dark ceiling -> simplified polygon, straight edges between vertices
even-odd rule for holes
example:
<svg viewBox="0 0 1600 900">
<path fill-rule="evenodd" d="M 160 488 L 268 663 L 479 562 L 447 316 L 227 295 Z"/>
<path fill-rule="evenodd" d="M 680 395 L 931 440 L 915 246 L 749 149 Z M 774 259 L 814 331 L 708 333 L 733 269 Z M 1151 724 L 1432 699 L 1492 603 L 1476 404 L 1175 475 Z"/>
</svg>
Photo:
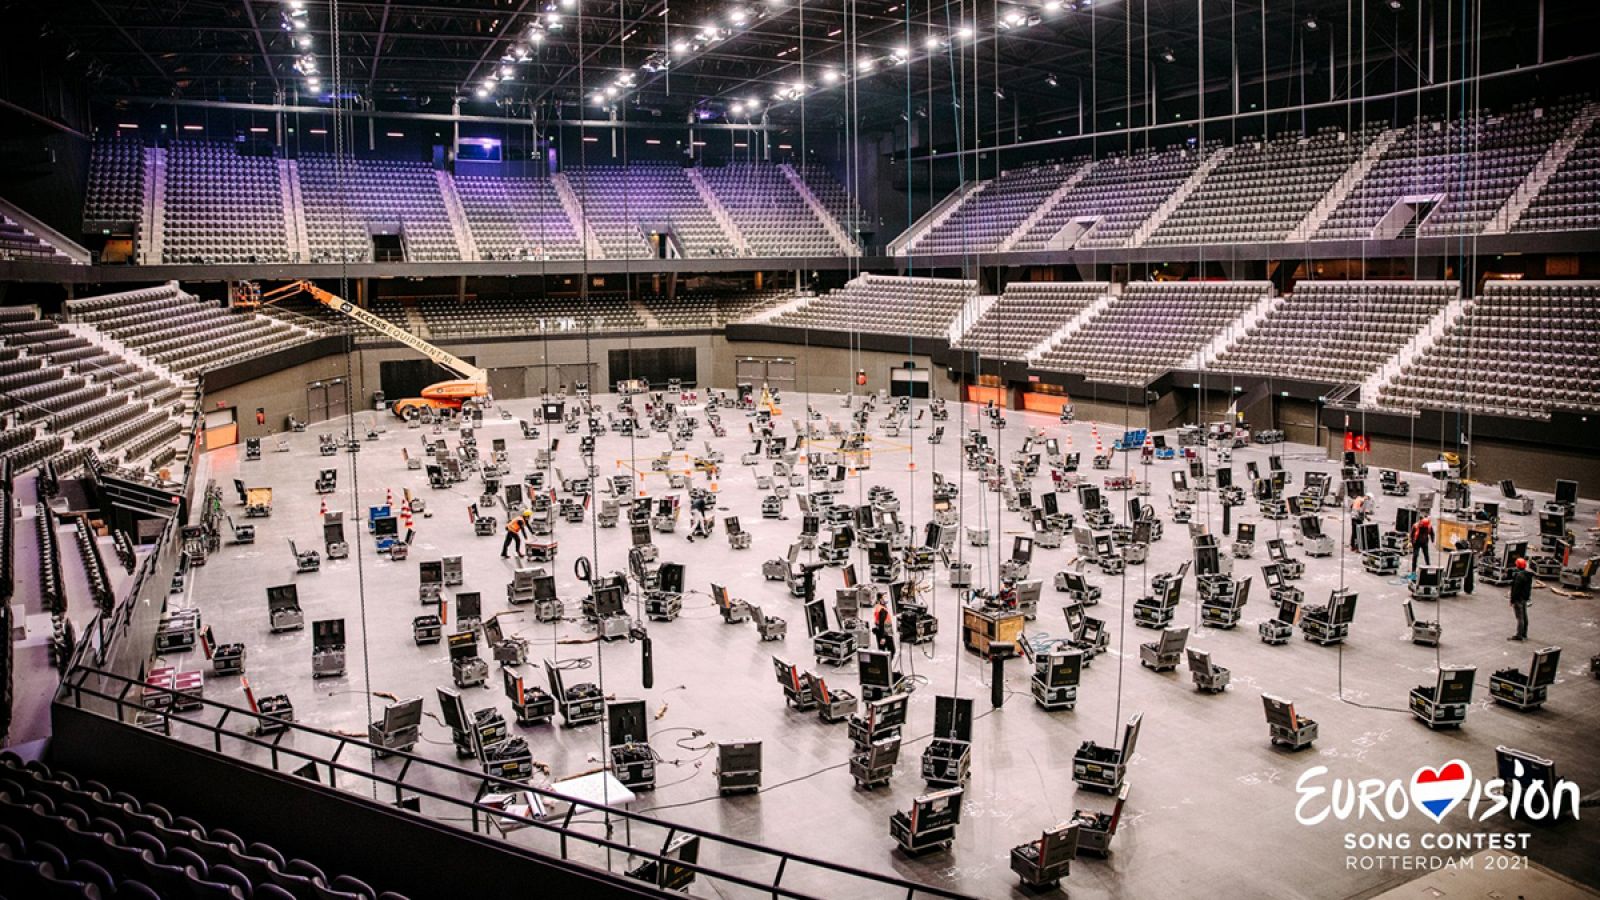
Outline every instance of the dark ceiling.
<svg viewBox="0 0 1600 900">
<path fill-rule="evenodd" d="M 1194 118 L 1203 65 L 1207 116 L 1386 93 L 1482 72 L 1522 67 L 1592 52 L 1583 40 L 1600 26 L 1600 3 L 1588 0 L 1521 0 L 1100 0 L 954 3 L 896 0 L 415 0 L 303 0 L 305 30 L 293 26 L 296 0 L 72 0 L 9 4 L 24 29 L 36 29 L 80 61 L 98 98 L 148 97 L 328 105 L 334 87 L 358 105 L 379 110 L 445 112 L 460 98 L 463 113 L 601 119 L 613 103 L 622 117 L 732 116 L 735 103 L 754 98 L 774 120 L 891 129 L 918 116 L 974 120 L 978 131 L 1010 137 L 1024 118 L 1037 134 L 1040 123 L 1075 123 L 1080 109 L 1095 111 L 1088 128 L 1144 124 L 1144 116 Z M 319 91 L 294 66 L 304 52 L 314 57 Z M 1560 67 L 1546 67 L 1557 75 L 1543 89 L 1588 88 L 1583 79 L 1562 80 Z M 513 77 L 486 89 L 484 79 L 504 67 Z M 635 80 L 608 99 L 603 92 L 628 74 Z M 703 47 L 706 26 L 724 29 Z M 874 69 L 853 77 L 852 59 Z M 774 98 L 799 83 L 804 95 Z"/>
</svg>

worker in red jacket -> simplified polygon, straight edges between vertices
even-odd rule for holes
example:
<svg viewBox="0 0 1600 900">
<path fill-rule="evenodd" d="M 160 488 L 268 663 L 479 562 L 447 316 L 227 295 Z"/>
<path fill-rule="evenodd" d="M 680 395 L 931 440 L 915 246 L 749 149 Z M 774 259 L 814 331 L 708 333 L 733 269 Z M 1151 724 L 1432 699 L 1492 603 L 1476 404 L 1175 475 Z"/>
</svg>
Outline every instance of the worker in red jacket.
<svg viewBox="0 0 1600 900">
<path fill-rule="evenodd" d="M 1429 545 L 1435 534 L 1430 518 L 1424 516 L 1413 526 L 1410 537 L 1412 544 L 1411 571 L 1415 573 L 1419 552 L 1425 564 L 1431 565 L 1431 561 Z"/>
</svg>

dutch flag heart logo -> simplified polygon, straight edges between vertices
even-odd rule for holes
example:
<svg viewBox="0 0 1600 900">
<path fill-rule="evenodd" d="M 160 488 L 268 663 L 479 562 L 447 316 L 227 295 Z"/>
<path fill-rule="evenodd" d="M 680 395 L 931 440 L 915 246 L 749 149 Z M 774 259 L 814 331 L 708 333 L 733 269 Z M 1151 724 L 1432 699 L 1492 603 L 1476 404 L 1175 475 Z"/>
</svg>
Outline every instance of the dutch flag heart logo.
<svg viewBox="0 0 1600 900">
<path fill-rule="evenodd" d="M 1436 768 L 1422 767 L 1413 774 L 1410 785 L 1410 794 L 1412 801 L 1437 823 L 1468 795 L 1472 783 L 1470 766 L 1459 759 L 1453 759 Z"/>
</svg>

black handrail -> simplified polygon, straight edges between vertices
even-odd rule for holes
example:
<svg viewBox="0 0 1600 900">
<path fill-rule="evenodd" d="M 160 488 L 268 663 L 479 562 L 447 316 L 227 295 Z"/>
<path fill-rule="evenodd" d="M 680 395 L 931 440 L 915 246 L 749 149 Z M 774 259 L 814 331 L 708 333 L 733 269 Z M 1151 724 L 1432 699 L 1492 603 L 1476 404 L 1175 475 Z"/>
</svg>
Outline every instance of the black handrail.
<svg viewBox="0 0 1600 900">
<path fill-rule="evenodd" d="M 144 710 L 145 692 L 170 693 L 171 699 L 222 712 L 216 724 L 178 712 L 170 706 L 163 716 L 213 735 L 213 750 L 221 754 L 224 735 L 270 751 L 275 771 L 280 755 L 328 766 L 331 785 L 341 771 L 394 789 L 397 802 L 407 792 L 471 811 L 472 832 L 477 834 L 481 817 L 508 820 L 560 836 L 563 860 L 568 839 L 682 868 L 779 898 L 822 900 L 779 884 L 792 862 L 897 891 L 909 900 L 919 897 L 967 900 L 969 895 L 772 848 L 756 843 L 574 798 L 519 782 L 375 745 L 347 735 L 296 723 L 217 701 L 142 684 L 131 678 L 78 664 L 65 675 L 55 701 L 82 710 L 85 695 L 108 701 L 116 707 L 115 722 L 134 729 L 126 715 L 129 709 Z M 559 824 L 509 813 L 404 781 L 413 766 L 462 777 L 499 790 L 528 792 L 548 801 L 583 807 L 606 816 L 687 835 L 773 860 L 777 864 L 771 882 L 757 881 L 695 862 L 690 863 L 603 837 L 580 833 L 571 828 L 572 810 Z M 403 760 L 398 778 L 340 763 L 339 758 L 350 747 Z M 332 741 L 337 747 L 327 758 L 282 745 L 283 738 L 292 732 Z M 234 716 L 247 723 L 269 722 L 280 729 L 270 741 L 248 731 L 229 730 L 225 727 Z M 115 693 L 107 693 L 83 683 L 93 676 L 121 686 Z"/>
</svg>

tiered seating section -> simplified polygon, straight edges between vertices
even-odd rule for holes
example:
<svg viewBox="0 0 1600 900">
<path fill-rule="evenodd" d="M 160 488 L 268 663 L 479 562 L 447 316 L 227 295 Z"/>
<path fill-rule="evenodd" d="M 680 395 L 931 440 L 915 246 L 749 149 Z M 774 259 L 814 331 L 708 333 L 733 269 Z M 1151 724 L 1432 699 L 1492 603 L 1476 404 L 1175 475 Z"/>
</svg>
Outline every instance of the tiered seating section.
<svg viewBox="0 0 1600 900">
<path fill-rule="evenodd" d="M 92 147 L 90 167 L 86 190 L 84 217 L 86 223 L 140 221 L 144 199 L 144 181 L 145 175 L 143 146 L 136 140 L 116 138 L 96 141 Z"/>
<path fill-rule="evenodd" d="M 1038 218 L 1008 249 L 1124 249 L 1147 221 L 1154 229 L 1143 243 L 1165 246 L 1286 240 L 1326 197 L 1333 209 L 1311 221 L 1313 240 L 1357 240 L 1482 234 L 1525 182 L 1539 189 L 1513 227 L 1520 232 L 1597 229 L 1600 215 L 1587 200 L 1600 188 L 1600 124 L 1593 125 L 1543 186 L 1527 178 L 1588 103 L 1576 100 L 1520 106 L 1506 113 L 1478 111 L 1463 119 L 1413 122 L 1347 190 L 1343 178 L 1385 129 L 1382 125 L 1244 140 L 1157 223 L 1151 219 L 1218 147 L 1179 146 L 1100 159 L 1047 210 L 1040 207 L 1082 166 L 1074 161 L 1005 172 L 968 196 L 935 226 L 910 235 L 901 253 L 994 252 L 1031 217 Z M 671 163 L 570 167 L 561 175 L 576 196 L 576 211 L 550 178 L 462 176 L 453 180 L 481 258 L 489 260 L 581 259 L 584 219 L 597 237 L 602 259 L 646 258 L 652 254 L 648 233 L 657 229 L 672 231 L 687 258 L 724 257 L 741 252 L 680 166 Z M 372 230 L 402 227 L 409 261 L 448 261 L 462 258 L 438 178 L 452 179 L 421 161 L 352 160 L 342 200 L 332 157 L 307 154 L 297 163 L 312 262 L 370 261 Z M 275 159 L 239 157 L 231 146 L 177 142 L 169 153 L 165 261 L 279 259 L 288 248 L 273 208 L 282 209 Z M 835 252 L 837 242 L 785 173 L 794 170 L 843 232 L 875 230 L 831 173 L 819 165 L 785 167 L 747 163 L 700 170 L 753 255 L 806 255 Z M 138 221 L 143 213 L 144 151 L 137 142 L 109 139 L 94 146 L 85 210 L 85 222 Z M 1420 203 L 1415 218 L 1389 216 L 1401 202 Z"/>
<path fill-rule="evenodd" d="M 753 256 L 838 255 L 841 249 L 823 222 L 815 214 L 783 172 L 770 165 L 745 163 L 702 168 L 701 174 L 742 234 Z"/>
<path fill-rule="evenodd" d="M 130 466 L 160 465 L 172 458 L 162 453 L 182 431 L 174 417 L 182 391 L 171 381 L 129 362 L 98 344 L 49 321 L 37 319 L 31 307 L 0 307 L 0 409 L 23 425 L 6 432 L 0 454 L 20 470 L 52 459 L 64 473 L 68 457 L 80 462 L 91 448 L 102 458 Z"/>
<path fill-rule="evenodd" d="M 1587 230 L 1600 229 L 1600 206 L 1594 199 L 1600 196 L 1600 119 L 1591 123 L 1575 147 L 1553 174 L 1516 223 L 1513 230 L 1518 232 Z"/>
<path fill-rule="evenodd" d="M 1109 284 L 1103 283 L 1018 282 L 1007 285 L 1004 292 L 962 336 L 955 344 L 959 349 L 973 351 L 987 358 L 1021 361 L 1034 348 L 1109 290 Z"/>
<path fill-rule="evenodd" d="M 549 177 L 509 177 L 457 176 L 455 182 L 481 260 L 543 260 L 582 259 L 583 244 Z"/>
<path fill-rule="evenodd" d="M 283 194 L 277 158 L 241 155 L 230 145 L 207 142 L 174 141 L 166 155 L 166 186 L 162 256 L 165 263 L 265 263 L 289 261 L 290 255 L 286 237 Z"/>
<path fill-rule="evenodd" d="M 449 299 L 422 299 L 415 307 L 422 317 L 429 336 L 436 340 L 468 337 L 581 335 L 587 333 L 644 331 L 645 323 L 624 297 L 592 295 L 586 301 L 576 298 L 484 299 L 465 304 Z M 374 311 L 402 327 L 410 328 L 405 309 L 400 303 L 389 301 L 377 304 Z"/>
<path fill-rule="evenodd" d="M 173 283 L 156 288 L 68 301 L 67 308 L 70 315 L 169 371 L 191 377 L 204 371 L 288 347 L 312 339 L 312 333 L 281 321 L 253 314 L 232 312 L 182 291 Z"/>
<path fill-rule="evenodd" d="M 771 320 L 770 324 L 777 326 L 842 331 L 860 331 L 941 339 L 948 338 L 950 327 L 967 302 L 976 294 L 976 282 L 969 280 L 892 276 L 867 274 L 852 280 L 844 287 L 818 297 Z"/>
<path fill-rule="evenodd" d="M 1148 152 L 1100 160 L 1073 188 L 1017 241 L 1013 250 L 1059 249 L 1058 236 L 1071 224 L 1080 220 L 1091 223 L 1089 230 L 1078 237 L 1073 246 L 1085 248 L 1121 247 L 1143 221 L 1192 174 L 1201 161 L 1199 155 L 1191 148 L 1174 148 L 1163 152 Z"/>
<path fill-rule="evenodd" d="M 1527 103 L 1506 116 L 1481 112 L 1467 119 L 1444 122 L 1428 120 L 1413 124 L 1339 205 L 1317 233 L 1319 239 L 1363 239 L 1375 236 L 1374 231 L 1396 205 L 1406 197 L 1443 197 L 1442 201 L 1419 224 L 1413 220 L 1398 236 L 1443 236 L 1475 234 L 1492 218 L 1560 134 L 1578 108 L 1571 103 L 1540 109 Z"/>
<path fill-rule="evenodd" d="M 629 166 L 590 166 L 566 172 L 566 176 L 581 205 L 582 213 L 603 247 L 607 258 L 647 258 L 653 253 L 646 236 L 653 231 L 669 231 L 677 237 L 686 258 L 733 255 L 728 238 L 679 164 L 647 163 Z"/>
<path fill-rule="evenodd" d="M 403 234 L 406 260 L 416 262 L 460 260 L 460 252 L 435 172 L 429 163 L 391 160 L 357 159 L 343 161 L 342 169 L 330 155 L 308 154 L 301 156 L 298 164 L 310 254 L 313 262 L 371 261 L 373 256 L 371 234 L 399 228 Z"/>
<path fill-rule="evenodd" d="M 1252 306 L 1266 298 L 1272 287 L 1266 282 L 1130 283 L 1115 301 L 1049 349 L 1041 358 L 1039 368 L 1077 373 L 1095 381 L 1133 385 L 1144 384 L 1168 370 L 1179 366 Z"/>
<path fill-rule="evenodd" d="M 964 199 L 957 208 L 932 228 L 920 235 L 911 245 L 911 252 L 925 254 L 991 253 L 1057 188 L 1072 174 L 1074 167 L 1050 165 L 1005 172 L 987 183 L 983 189 Z"/>
<path fill-rule="evenodd" d="M 1443 306 L 1459 296 L 1459 282 L 1314 282 L 1299 282 L 1292 294 L 1226 349 L 1210 367 L 1215 370 L 1340 383 L 1361 381 L 1375 372 L 1435 316 Z"/>
<path fill-rule="evenodd" d="M 345 900 L 405 900 L 401 895 L 378 891 L 350 875 L 328 873 L 306 859 L 288 859 L 271 845 L 252 841 L 220 827 L 211 827 L 120 791 L 6 753 L 0 755 L 0 884 L 11 898 L 99 898 L 123 900 L 156 900 L 160 898 L 341 898 Z"/>
<path fill-rule="evenodd" d="M 1206 243 L 1240 243 L 1284 240 L 1361 154 L 1375 133 L 1350 134 L 1332 127 L 1307 138 L 1297 133 L 1279 136 L 1269 141 L 1239 144 L 1172 213 L 1150 237 L 1149 245 L 1182 245 Z"/>
<path fill-rule="evenodd" d="M 663 328 L 673 330 L 697 330 L 719 328 L 731 322 L 736 322 L 786 301 L 792 297 L 792 292 L 780 291 L 767 291 L 755 294 L 733 297 L 711 294 L 680 294 L 671 300 L 661 297 L 645 297 L 640 300 L 644 306 Z"/>
<path fill-rule="evenodd" d="M 1600 282 L 1489 282 L 1480 296 L 1468 302 L 1465 314 L 1446 328 L 1444 334 L 1379 389 L 1379 405 L 1388 407 L 1449 409 L 1463 407 L 1496 414 L 1540 417 L 1554 410 L 1600 410 Z"/>
<path fill-rule="evenodd" d="M 0 260 L 25 260 L 70 263 L 71 259 L 51 244 L 42 240 L 24 227 L 3 214 L 0 214 Z"/>
</svg>

